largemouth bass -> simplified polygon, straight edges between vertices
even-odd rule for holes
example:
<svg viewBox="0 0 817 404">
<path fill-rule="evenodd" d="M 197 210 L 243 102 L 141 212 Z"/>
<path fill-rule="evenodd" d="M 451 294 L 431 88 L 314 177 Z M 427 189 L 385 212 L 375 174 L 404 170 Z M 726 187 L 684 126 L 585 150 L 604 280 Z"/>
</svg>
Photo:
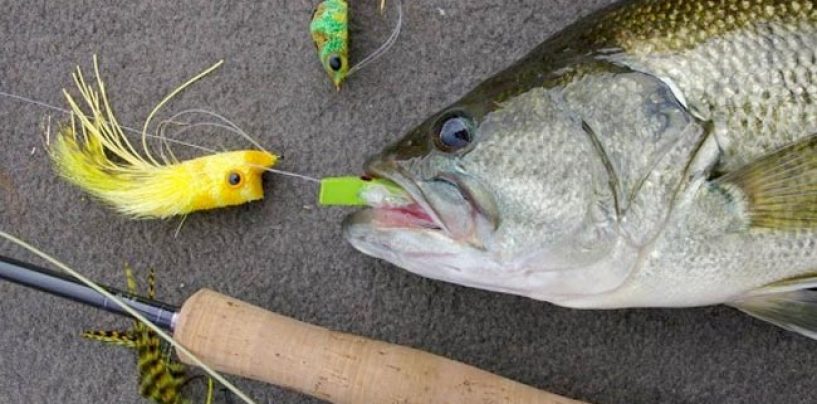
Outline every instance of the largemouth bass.
<svg viewBox="0 0 817 404">
<path fill-rule="evenodd" d="M 679 307 L 726 303 L 779 325 L 813 337 L 817 331 L 817 258 L 817 18 L 817 1 L 638 0 L 625 2 L 593 14 L 541 44 L 519 62 L 486 81 L 452 105 L 435 114 L 366 164 L 367 174 L 396 181 L 413 199 L 406 204 L 371 200 L 373 207 L 351 215 L 344 224 L 345 237 L 359 250 L 421 275 L 468 286 L 527 296 L 574 308 Z"/>
</svg>

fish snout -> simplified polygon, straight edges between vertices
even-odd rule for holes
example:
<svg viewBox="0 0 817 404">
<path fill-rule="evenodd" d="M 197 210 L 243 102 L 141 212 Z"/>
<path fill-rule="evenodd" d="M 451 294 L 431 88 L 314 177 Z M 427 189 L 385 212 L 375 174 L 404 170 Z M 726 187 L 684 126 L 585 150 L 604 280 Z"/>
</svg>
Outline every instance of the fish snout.
<svg viewBox="0 0 817 404">
<path fill-rule="evenodd" d="M 428 155 L 432 152 L 432 146 L 429 140 L 425 129 L 425 125 L 421 125 L 397 142 L 389 146 L 380 154 L 375 156 L 373 160 L 379 160 L 397 162 L 418 159 L 422 158 Z"/>
</svg>

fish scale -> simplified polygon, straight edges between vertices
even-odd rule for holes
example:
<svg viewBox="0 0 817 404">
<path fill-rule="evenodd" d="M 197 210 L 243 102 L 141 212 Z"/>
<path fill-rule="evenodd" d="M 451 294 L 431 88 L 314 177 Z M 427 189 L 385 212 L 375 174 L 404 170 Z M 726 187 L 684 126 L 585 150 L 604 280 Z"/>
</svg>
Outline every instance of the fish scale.
<svg viewBox="0 0 817 404">
<path fill-rule="evenodd" d="M 792 142 L 806 134 L 817 130 L 817 67 L 813 49 L 817 49 L 817 28 L 810 20 L 784 23 L 772 22 L 742 29 L 676 54 L 625 54 L 614 57 L 615 61 L 672 81 L 680 91 L 693 113 L 701 119 L 715 122 L 714 133 L 724 155 L 721 160 L 722 170 L 732 170 L 770 151 Z"/>
</svg>

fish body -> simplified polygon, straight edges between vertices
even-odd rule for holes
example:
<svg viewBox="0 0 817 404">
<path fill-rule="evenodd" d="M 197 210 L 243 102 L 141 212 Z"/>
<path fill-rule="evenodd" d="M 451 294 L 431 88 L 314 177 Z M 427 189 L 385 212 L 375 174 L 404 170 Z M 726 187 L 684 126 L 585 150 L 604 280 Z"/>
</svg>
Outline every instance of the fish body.
<svg viewBox="0 0 817 404">
<path fill-rule="evenodd" d="M 782 326 L 810 335 L 817 313 L 813 305 L 817 255 L 817 158 L 814 147 L 817 121 L 817 1 L 758 1 L 637 0 L 624 2 L 591 15 L 544 42 L 531 53 L 430 118 L 367 163 L 367 174 L 393 180 L 415 198 L 411 205 L 376 205 L 350 216 L 344 225 L 346 237 L 357 249 L 425 276 L 479 288 L 527 296 L 575 308 L 680 307 L 726 303 Z"/>
<path fill-rule="evenodd" d="M 348 5 L 345 0 L 325 0 L 315 8 L 310 25 L 310 33 L 318 52 L 319 60 L 335 86 L 339 90 L 349 71 L 349 62 Z"/>
</svg>

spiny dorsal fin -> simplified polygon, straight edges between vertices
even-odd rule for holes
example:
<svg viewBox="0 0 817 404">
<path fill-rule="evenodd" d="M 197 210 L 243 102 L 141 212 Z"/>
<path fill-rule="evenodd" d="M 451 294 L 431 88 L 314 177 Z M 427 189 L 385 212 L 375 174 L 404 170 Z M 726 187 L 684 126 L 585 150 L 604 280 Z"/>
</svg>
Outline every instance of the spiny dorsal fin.
<svg viewBox="0 0 817 404">
<path fill-rule="evenodd" d="M 753 227 L 780 229 L 801 229 L 817 227 L 817 135 L 812 135 L 800 141 L 771 153 L 747 165 L 716 180 L 717 184 L 728 187 L 733 186 L 742 191 L 747 210 Z"/>
<path fill-rule="evenodd" d="M 817 274 L 776 283 L 752 292 L 729 304 L 752 316 L 776 325 L 788 330 L 796 332 L 813 339 L 817 339 Z"/>
</svg>

